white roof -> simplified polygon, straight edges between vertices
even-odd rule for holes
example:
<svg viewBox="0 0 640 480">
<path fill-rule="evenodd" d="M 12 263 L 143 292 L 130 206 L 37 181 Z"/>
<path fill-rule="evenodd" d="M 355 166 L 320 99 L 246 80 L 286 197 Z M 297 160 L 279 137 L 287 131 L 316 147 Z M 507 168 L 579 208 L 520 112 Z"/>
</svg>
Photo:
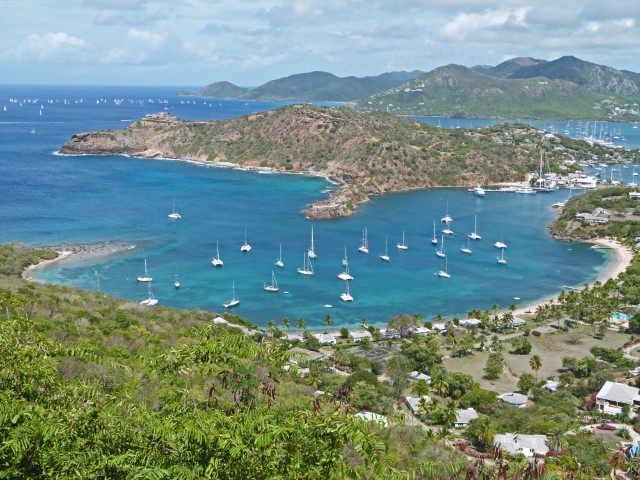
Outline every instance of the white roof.
<svg viewBox="0 0 640 480">
<path fill-rule="evenodd" d="M 371 334 L 369 331 L 363 330 L 361 331 L 350 331 L 349 334 L 353 339 L 371 338 Z"/>
<path fill-rule="evenodd" d="M 512 392 L 510 393 L 505 393 L 499 396 L 500 399 L 512 405 L 522 405 L 527 403 L 527 396 L 518 393 Z"/>
<path fill-rule="evenodd" d="M 335 336 L 332 334 L 319 333 L 321 334 L 314 334 L 314 337 L 318 339 L 320 343 L 328 343 L 333 344 L 337 343 Z"/>
<path fill-rule="evenodd" d="M 476 326 L 481 324 L 481 320 L 473 318 L 469 318 L 471 319 L 467 319 L 461 320 L 460 319 L 459 324 L 464 327 L 469 326 Z"/>
<path fill-rule="evenodd" d="M 374 422 L 378 423 L 384 426 L 388 426 L 388 421 L 387 417 L 376 413 L 371 412 L 361 411 L 353 416 L 367 421 Z"/>
<path fill-rule="evenodd" d="M 479 418 L 477 411 L 473 408 L 468 408 L 466 409 L 460 409 L 456 410 L 456 423 L 461 424 L 468 424 L 471 420 Z"/>
<path fill-rule="evenodd" d="M 426 327 L 417 327 L 413 329 L 412 328 L 412 332 L 417 335 L 425 335 L 430 333 L 433 331 Z"/>
<path fill-rule="evenodd" d="M 430 397 L 426 395 L 422 396 L 424 397 L 406 397 L 406 403 L 407 405 L 414 414 L 418 414 L 419 408 L 418 404 L 421 400 L 421 398 L 424 398 L 427 403 L 431 401 Z"/>
<path fill-rule="evenodd" d="M 416 381 L 420 380 L 424 380 L 428 383 L 431 383 L 431 378 L 430 376 L 417 371 L 413 371 L 408 375 L 412 378 L 411 379 Z"/>
<path fill-rule="evenodd" d="M 494 445 L 500 444 L 506 451 L 512 454 L 516 454 L 520 452 L 520 449 L 529 449 L 535 452 L 542 452 L 546 453 L 548 450 L 546 435 L 530 435 L 522 434 L 507 433 L 503 434 L 497 434 L 494 438 Z"/>
<path fill-rule="evenodd" d="M 440 330 L 438 331 L 446 330 L 446 328 L 445 323 L 433 323 L 432 326 L 434 330 Z"/>
<path fill-rule="evenodd" d="M 634 387 L 610 381 L 606 381 L 605 383 L 598 393 L 596 398 L 631 405 L 638 396 L 639 389 Z"/>
</svg>

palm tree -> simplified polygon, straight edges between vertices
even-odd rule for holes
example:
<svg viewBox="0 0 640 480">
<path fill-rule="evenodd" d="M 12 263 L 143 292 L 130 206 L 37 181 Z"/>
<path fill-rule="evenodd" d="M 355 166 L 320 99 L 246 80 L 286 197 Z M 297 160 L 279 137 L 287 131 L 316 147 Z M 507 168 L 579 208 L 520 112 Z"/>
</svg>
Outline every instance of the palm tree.
<svg viewBox="0 0 640 480">
<path fill-rule="evenodd" d="M 363 329 L 366 329 L 367 327 L 367 320 L 364 318 L 362 318 L 360 324 Z"/>
<path fill-rule="evenodd" d="M 284 317 L 281 322 L 281 326 L 284 328 L 287 328 L 287 330 L 290 330 L 291 325 L 290 320 L 286 317 Z"/>
<path fill-rule="evenodd" d="M 418 397 L 422 397 L 429 394 L 430 389 L 429 384 L 423 379 L 419 380 L 413 384 L 412 389 L 412 393 L 416 394 Z"/>
<path fill-rule="evenodd" d="M 268 323 L 268 327 L 267 332 L 272 336 L 276 328 L 276 324 L 274 320 L 269 320 Z"/>
<path fill-rule="evenodd" d="M 548 444 L 551 449 L 559 453 L 565 451 L 568 447 L 568 441 L 565 433 L 563 429 L 559 428 L 554 428 L 548 435 Z"/>
<path fill-rule="evenodd" d="M 329 326 L 333 325 L 333 319 L 331 315 L 329 314 L 327 314 L 324 319 L 325 325 Z"/>
<path fill-rule="evenodd" d="M 542 365 L 542 361 L 540 356 L 536 354 L 535 354 L 530 357 L 529 364 L 532 370 L 534 370 L 536 376 L 535 377 L 537 382 L 538 376 L 537 378 L 538 371 L 541 367 Z"/>
<path fill-rule="evenodd" d="M 434 381 L 433 386 L 433 387 L 436 391 L 441 397 L 444 397 L 444 395 L 447 391 L 449 387 L 449 385 L 443 375 L 442 377 Z"/>
<path fill-rule="evenodd" d="M 306 330 L 307 325 L 306 322 L 303 317 L 299 317 L 296 324 L 297 328 L 301 329 Z"/>
<path fill-rule="evenodd" d="M 453 425 L 456 421 L 458 417 L 457 410 L 457 406 L 455 401 L 451 400 L 452 401 L 447 402 L 446 406 L 444 406 L 443 411 L 443 416 L 447 426 L 449 425 Z"/>
</svg>

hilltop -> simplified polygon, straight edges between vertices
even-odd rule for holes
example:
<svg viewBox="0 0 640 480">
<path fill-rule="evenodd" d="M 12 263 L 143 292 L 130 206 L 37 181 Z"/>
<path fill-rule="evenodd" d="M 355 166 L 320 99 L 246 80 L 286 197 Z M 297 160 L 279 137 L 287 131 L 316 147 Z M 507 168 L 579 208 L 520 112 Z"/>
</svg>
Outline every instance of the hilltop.
<svg viewBox="0 0 640 480">
<path fill-rule="evenodd" d="M 75 135 L 59 150 L 65 155 L 129 155 L 148 158 L 178 158 L 240 167 L 267 168 L 277 171 L 314 174 L 326 177 L 340 185 L 328 200 L 310 206 L 304 213 L 311 218 L 328 218 L 352 215 L 360 203 L 367 201 L 370 196 L 396 191 L 442 186 L 467 186 L 524 180 L 526 173 L 536 169 L 541 149 L 545 149 L 550 160 L 554 162 L 569 149 L 575 150 L 586 149 L 586 143 L 548 137 L 528 125 L 502 125 L 478 130 L 442 129 L 412 120 L 379 112 L 364 114 L 342 109 L 325 108 L 308 105 L 293 105 L 274 110 L 221 121 L 182 121 L 168 114 L 149 115 L 124 130 L 81 133 Z M 574 155 L 592 155 L 586 151 Z"/>
</svg>

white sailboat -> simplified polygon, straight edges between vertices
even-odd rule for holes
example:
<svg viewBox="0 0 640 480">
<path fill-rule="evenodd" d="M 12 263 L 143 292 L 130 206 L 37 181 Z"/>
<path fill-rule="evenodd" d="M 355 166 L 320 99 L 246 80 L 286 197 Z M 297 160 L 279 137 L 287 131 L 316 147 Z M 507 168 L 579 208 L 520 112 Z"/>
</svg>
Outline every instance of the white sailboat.
<svg viewBox="0 0 640 480">
<path fill-rule="evenodd" d="M 446 204 L 445 216 L 440 220 L 444 223 L 448 223 L 452 221 L 452 217 L 449 215 L 448 210 L 448 201 Z"/>
<path fill-rule="evenodd" d="M 475 240 L 480 240 L 481 238 L 482 237 L 478 234 L 477 233 L 477 215 L 474 215 L 474 231 L 468 235 L 469 238 Z"/>
<path fill-rule="evenodd" d="M 144 262 L 144 273 L 142 276 L 138 276 L 137 279 L 138 282 L 151 282 L 153 278 L 149 276 L 147 268 L 147 260 L 145 257 Z"/>
<path fill-rule="evenodd" d="M 249 252 L 251 249 L 251 245 L 247 243 L 246 226 L 245 228 L 245 235 L 244 242 L 240 249 L 241 252 Z"/>
<path fill-rule="evenodd" d="M 431 241 L 432 244 L 435 245 L 439 242 L 438 241 L 436 235 L 436 222 L 434 218 L 434 220 L 433 237 Z"/>
<path fill-rule="evenodd" d="M 451 276 L 448 271 L 448 260 L 445 256 L 445 269 L 443 270 L 438 271 L 437 275 L 443 278 L 450 278 Z"/>
<path fill-rule="evenodd" d="M 368 245 L 367 228 L 365 227 L 363 231 L 363 235 L 361 244 L 358 250 L 363 253 L 368 254 L 369 252 Z"/>
<path fill-rule="evenodd" d="M 469 238 L 466 245 L 462 245 L 461 250 L 461 252 L 467 254 L 471 254 L 472 252 L 469 245 Z"/>
<path fill-rule="evenodd" d="M 284 267 L 284 264 L 282 258 L 282 247 L 280 242 L 279 255 L 279 256 L 275 264 L 277 267 L 282 268 Z"/>
<path fill-rule="evenodd" d="M 343 260 L 343 266 L 345 267 L 345 271 L 338 274 L 338 278 L 346 281 L 355 279 L 351 275 L 349 271 L 348 261 L 347 257 L 346 246 L 345 247 L 345 254 Z"/>
<path fill-rule="evenodd" d="M 402 243 L 398 243 L 397 246 L 398 249 L 402 250 L 406 250 L 408 249 L 408 245 L 406 243 L 405 232 L 403 229 L 402 236 Z"/>
<path fill-rule="evenodd" d="M 340 299 L 345 302 L 353 302 L 353 298 L 350 293 L 349 288 L 349 283 L 347 279 L 346 284 L 346 292 L 344 292 L 340 295 Z"/>
<path fill-rule="evenodd" d="M 152 306 L 157 305 L 158 301 L 153 295 L 152 289 L 151 287 L 151 283 L 148 283 L 148 298 L 140 302 L 141 305 Z"/>
<path fill-rule="evenodd" d="M 310 259 L 314 259 L 318 257 L 317 256 L 314 249 L 314 231 L 313 226 L 312 224 L 311 235 L 311 243 L 310 248 L 308 251 L 308 255 Z"/>
<path fill-rule="evenodd" d="M 297 269 L 298 273 L 302 274 L 303 275 L 312 275 L 314 274 L 311 260 L 308 256 L 308 252 L 304 255 L 303 262 L 303 267 L 301 267 Z"/>
<path fill-rule="evenodd" d="M 390 257 L 388 255 L 388 248 L 387 237 L 385 237 L 385 252 L 379 256 L 380 259 L 384 261 L 388 262 L 390 261 Z"/>
<path fill-rule="evenodd" d="M 264 290 L 268 292 L 276 292 L 279 290 L 274 272 L 272 270 L 272 281 L 270 285 L 264 284 Z"/>
<path fill-rule="evenodd" d="M 441 241 L 441 245 L 440 249 L 436 250 L 436 255 L 443 258 L 446 258 L 446 255 L 444 245 L 444 236 L 442 236 Z"/>
<path fill-rule="evenodd" d="M 504 259 L 504 248 L 501 248 L 501 256 L 497 258 L 497 263 L 504 265 L 508 264 L 507 263 L 506 259 Z"/>
<path fill-rule="evenodd" d="M 224 264 L 220 257 L 218 240 L 217 242 L 216 240 L 216 255 L 212 260 L 212 265 L 216 267 L 222 267 Z"/>
<path fill-rule="evenodd" d="M 472 189 L 472 191 L 475 195 L 480 197 L 484 197 L 486 192 L 485 191 L 482 187 L 481 185 L 478 185 Z"/>
<path fill-rule="evenodd" d="M 181 217 L 181 216 L 175 209 L 175 200 L 173 200 L 173 202 L 172 213 L 168 214 L 168 217 L 172 219 L 180 219 Z"/>
<path fill-rule="evenodd" d="M 450 229 L 449 228 L 447 223 L 445 230 L 444 228 L 442 231 L 442 233 L 448 235 L 453 235 L 453 231 Z"/>
<path fill-rule="evenodd" d="M 181 284 L 180 282 L 177 274 L 175 274 L 174 277 L 174 286 L 176 289 L 180 288 Z"/>
<path fill-rule="evenodd" d="M 232 282 L 232 299 L 229 301 L 223 304 L 224 309 L 225 308 L 230 308 L 236 306 L 240 303 L 240 300 L 235 298 L 235 282 Z"/>
</svg>

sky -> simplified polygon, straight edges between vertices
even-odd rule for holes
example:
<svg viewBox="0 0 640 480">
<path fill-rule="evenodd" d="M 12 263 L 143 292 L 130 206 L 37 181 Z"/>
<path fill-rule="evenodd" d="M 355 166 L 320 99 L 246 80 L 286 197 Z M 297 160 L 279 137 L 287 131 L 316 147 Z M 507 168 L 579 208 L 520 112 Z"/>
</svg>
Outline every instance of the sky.
<svg viewBox="0 0 640 480">
<path fill-rule="evenodd" d="M 11 84 L 202 86 L 224 80 L 249 88 L 296 73 L 324 71 L 340 76 L 373 76 L 392 71 L 430 70 L 446 64 L 495 65 L 510 58 L 522 56 L 551 60 L 567 55 L 616 68 L 640 72 L 640 6 L 636 0 L 221 0 L 0 0 L 0 83 Z"/>
</svg>

